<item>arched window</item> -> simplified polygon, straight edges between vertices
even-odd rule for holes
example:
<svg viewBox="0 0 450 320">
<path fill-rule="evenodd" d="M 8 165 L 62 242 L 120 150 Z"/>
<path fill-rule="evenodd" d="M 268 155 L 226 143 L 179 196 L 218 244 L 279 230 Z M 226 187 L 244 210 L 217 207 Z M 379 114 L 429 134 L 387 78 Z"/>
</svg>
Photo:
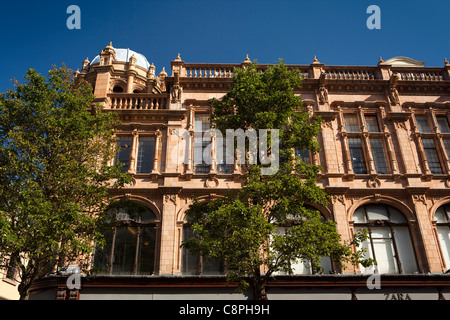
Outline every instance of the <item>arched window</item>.
<svg viewBox="0 0 450 320">
<path fill-rule="evenodd" d="M 116 224 L 105 231 L 106 245 L 102 248 L 97 248 L 95 253 L 94 266 L 100 273 L 104 273 L 116 275 L 149 275 L 153 274 L 155 270 L 156 232 L 156 215 L 145 206 L 133 202 L 133 206 L 132 210 L 124 209 L 114 209 L 116 218 Z"/>
<path fill-rule="evenodd" d="M 182 275 L 222 275 L 226 273 L 226 268 L 224 262 L 218 259 L 211 259 L 198 255 L 192 254 L 187 248 L 183 246 L 182 251 Z M 183 241 L 190 238 L 195 236 L 194 232 L 190 227 L 189 221 L 185 221 L 183 228 Z"/>
<path fill-rule="evenodd" d="M 113 92 L 116 93 L 120 93 L 124 92 L 123 88 L 121 86 L 117 85 L 115 87 L 114 85 Z"/>
<path fill-rule="evenodd" d="M 439 241 L 440 246 L 444 260 L 446 270 L 450 270 L 450 204 L 445 204 L 437 209 L 435 213 L 436 226 L 438 235 Z"/>
<path fill-rule="evenodd" d="M 415 254 L 407 220 L 398 210 L 390 206 L 382 204 L 369 204 L 358 208 L 355 212 L 353 216 L 355 231 L 366 229 L 369 233 L 369 239 L 361 245 L 367 250 L 366 256 L 377 261 L 378 273 L 397 273 L 408 274 L 418 272 Z M 362 273 L 371 272 L 372 268 L 366 269 L 361 265 Z"/>
<path fill-rule="evenodd" d="M 314 269 L 310 262 L 311 261 L 299 261 L 301 260 L 295 262 L 291 262 L 290 268 L 293 275 L 312 274 Z M 333 269 L 332 264 L 330 257 L 322 257 L 321 263 L 322 273 L 327 274 L 333 273 Z M 285 234 L 289 229 L 292 225 L 288 225 L 284 226 L 279 226 L 275 228 L 275 233 L 281 235 Z M 305 209 L 312 211 L 319 211 L 311 206 L 305 205 Z M 279 271 L 274 274 L 279 275 L 286 275 L 290 273 Z M 325 217 L 321 214 L 323 221 L 326 221 Z"/>
</svg>

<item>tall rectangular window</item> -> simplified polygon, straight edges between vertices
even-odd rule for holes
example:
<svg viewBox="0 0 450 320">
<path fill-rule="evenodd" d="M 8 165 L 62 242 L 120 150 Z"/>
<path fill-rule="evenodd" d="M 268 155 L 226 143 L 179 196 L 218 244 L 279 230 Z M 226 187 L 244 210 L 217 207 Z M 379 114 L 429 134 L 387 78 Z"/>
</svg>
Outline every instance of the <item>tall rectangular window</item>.
<svg viewBox="0 0 450 320">
<path fill-rule="evenodd" d="M 357 174 L 366 174 L 367 172 L 365 157 L 360 138 L 349 138 L 348 141 L 349 148 L 351 160 L 353 168 L 353 171 Z"/>
<path fill-rule="evenodd" d="M 434 140 L 435 139 L 422 139 L 422 143 L 424 148 L 424 150 L 426 157 L 431 173 L 436 174 L 441 174 L 443 173 L 441 165 L 438 154 L 436 148 Z"/>
<path fill-rule="evenodd" d="M 231 174 L 233 171 L 233 167 L 234 163 L 227 163 L 227 157 L 226 138 L 224 137 L 216 137 L 216 153 L 217 167 L 217 171 L 222 174 Z M 233 156 L 232 158 L 234 159 L 234 149 L 228 150 L 228 152 Z"/>
<path fill-rule="evenodd" d="M 380 132 L 379 126 L 378 124 L 378 120 L 376 115 L 365 115 L 365 118 L 367 129 L 370 132 Z"/>
<path fill-rule="evenodd" d="M 136 173 L 138 174 L 151 173 L 153 167 L 153 163 L 155 148 L 155 137 L 151 137 L 141 136 L 139 139 L 137 151 Z"/>
<path fill-rule="evenodd" d="M 359 132 L 360 130 L 357 117 L 356 114 L 345 114 L 344 117 L 345 127 L 347 132 Z"/>
<path fill-rule="evenodd" d="M 311 156 L 309 150 L 300 150 L 299 148 L 295 148 L 295 156 L 299 158 L 300 158 L 300 160 L 308 164 L 311 164 Z"/>
<path fill-rule="evenodd" d="M 129 167 L 130 157 L 132 142 L 132 137 L 130 136 L 120 136 L 117 142 L 119 149 L 116 153 L 115 160 L 116 163 L 119 162 L 123 164 L 122 169 L 123 172 L 128 171 Z"/>
<path fill-rule="evenodd" d="M 389 173 L 389 169 L 387 161 L 387 158 L 384 146 L 383 147 L 383 142 L 381 138 L 371 138 L 370 141 L 370 145 L 374 163 L 376 171 L 379 174 L 387 174 Z"/>
<path fill-rule="evenodd" d="M 210 123 L 208 114 L 195 114 L 194 123 L 194 172 L 199 173 L 209 173 L 210 170 L 211 156 L 209 152 L 204 150 L 210 150 L 206 148 L 211 144 L 211 139 L 210 135 L 204 133 L 210 129 Z"/>
<path fill-rule="evenodd" d="M 438 116 L 436 117 L 439 128 L 442 134 L 443 133 L 450 133 L 450 128 L 448 120 L 449 119 L 445 116 Z"/>
<path fill-rule="evenodd" d="M 419 132 L 424 133 L 431 133 L 431 129 L 429 124 L 428 119 L 426 115 L 416 115 L 416 120 Z"/>
</svg>

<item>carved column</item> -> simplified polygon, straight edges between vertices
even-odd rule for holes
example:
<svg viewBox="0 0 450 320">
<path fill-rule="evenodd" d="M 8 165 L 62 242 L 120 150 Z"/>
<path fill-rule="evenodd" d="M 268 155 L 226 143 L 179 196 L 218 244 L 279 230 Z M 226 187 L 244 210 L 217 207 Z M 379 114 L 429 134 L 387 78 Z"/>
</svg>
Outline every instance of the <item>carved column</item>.
<svg viewBox="0 0 450 320">
<path fill-rule="evenodd" d="M 347 174 L 351 176 L 355 175 L 354 174 L 353 168 L 352 166 L 351 157 L 349 149 L 347 133 L 345 128 L 342 109 L 338 106 L 338 117 L 339 121 L 340 131 L 342 142 L 342 146 L 343 150 L 342 150 L 344 157 L 345 168 L 347 169 Z"/>
<path fill-rule="evenodd" d="M 361 106 L 359 106 L 358 109 L 358 114 L 361 125 L 361 130 L 363 139 L 364 151 L 367 157 L 368 167 L 368 173 L 372 175 L 377 173 L 375 167 L 374 163 L 373 156 L 371 149 L 369 135 L 366 125 L 363 111 Z"/>
<path fill-rule="evenodd" d="M 130 159 L 129 172 L 133 174 L 136 173 L 136 165 L 137 149 L 139 138 L 138 130 L 136 129 L 134 129 L 132 133 L 132 145 L 130 153 Z"/>
<path fill-rule="evenodd" d="M 161 139 L 162 135 L 161 130 L 158 129 L 156 132 L 155 144 L 154 151 L 154 156 L 153 163 L 152 174 L 159 174 L 159 154 L 159 150 L 161 143 Z"/>
<path fill-rule="evenodd" d="M 159 274 L 173 274 L 175 266 L 175 256 L 178 250 L 176 246 L 176 220 L 177 198 L 177 194 L 165 194 L 163 197 L 163 206 L 161 228 L 160 265 Z"/>
<path fill-rule="evenodd" d="M 412 233 L 415 235 L 414 240 L 416 245 L 415 246 L 418 250 L 416 251 L 418 260 L 418 266 L 421 272 L 442 272 L 439 257 L 439 252 L 437 251 L 438 245 L 435 238 L 432 224 L 429 218 L 427 202 L 427 199 L 424 193 L 418 193 L 412 192 L 411 197 L 414 206 L 414 210 L 417 220 L 417 222 L 410 223 Z"/>
</svg>

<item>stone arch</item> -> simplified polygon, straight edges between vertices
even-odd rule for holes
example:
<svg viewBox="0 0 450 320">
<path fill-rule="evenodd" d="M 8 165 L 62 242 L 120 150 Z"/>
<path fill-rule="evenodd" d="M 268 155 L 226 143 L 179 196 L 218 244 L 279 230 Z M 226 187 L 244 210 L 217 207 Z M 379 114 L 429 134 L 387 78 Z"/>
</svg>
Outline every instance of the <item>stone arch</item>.
<svg viewBox="0 0 450 320">
<path fill-rule="evenodd" d="M 142 85 L 138 84 L 134 84 L 132 91 L 134 93 L 145 93 L 146 87 Z"/>
<path fill-rule="evenodd" d="M 155 215 L 157 220 L 161 220 L 162 218 L 161 210 L 158 207 L 154 202 L 145 197 L 134 195 L 119 195 L 121 196 L 116 196 L 112 198 L 114 199 L 118 199 L 126 197 L 128 199 L 132 201 L 134 201 L 143 205 L 150 209 Z"/>
<path fill-rule="evenodd" d="M 412 221 L 416 220 L 413 210 L 403 202 L 391 197 L 381 195 L 377 195 L 376 197 L 372 196 L 368 196 L 360 199 L 353 204 L 348 210 L 347 215 L 347 221 L 353 221 L 353 215 L 356 210 L 360 207 L 364 205 L 371 204 L 376 204 L 376 203 L 389 205 L 393 207 L 402 213 L 408 221 Z"/>
<path fill-rule="evenodd" d="M 126 88 L 127 86 L 125 82 L 121 80 L 116 80 L 111 83 L 111 92 L 124 93 L 126 92 Z M 115 91 L 117 87 L 121 89 L 121 91 Z"/>
<path fill-rule="evenodd" d="M 305 205 L 312 207 L 321 213 L 326 220 L 329 221 L 334 221 L 334 217 L 333 213 L 329 208 L 314 204 L 307 202 L 305 202 Z"/>
<path fill-rule="evenodd" d="M 433 204 L 429 210 L 428 214 L 429 216 L 430 221 L 433 221 L 434 219 L 435 213 L 438 208 L 446 204 L 450 203 L 450 196 L 447 196 L 440 199 Z"/>
<path fill-rule="evenodd" d="M 177 221 L 180 222 L 184 222 L 185 218 L 185 213 L 193 202 L 193 198 L 187 198 L 185 204 L 178 210 L 177 215 Z M 202 203 L 208 202 L 214 199 L 221 198 L 227 198 L 225 197 L 226 196 L 214 194 L 216 195 L 204 195 L 197 197 L 197 200 Z"/>
</svg>

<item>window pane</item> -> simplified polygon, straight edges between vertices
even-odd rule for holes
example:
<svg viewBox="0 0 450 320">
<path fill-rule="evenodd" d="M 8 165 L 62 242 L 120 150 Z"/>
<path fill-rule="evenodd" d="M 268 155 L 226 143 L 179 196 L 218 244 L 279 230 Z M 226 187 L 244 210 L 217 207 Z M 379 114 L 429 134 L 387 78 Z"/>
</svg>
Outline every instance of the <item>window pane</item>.
<svg viewBox="0 0 450 320">
<path fill-rule="evenodd" d="M 402 268 L 402 272 L 408 274 L 418 271 L 415 257 L 411 239 L 408 227 L 395 227 L 395 239 L 399 257 L 401 264 Z"/>
<path fill-rule="evenodd" d="M 442 134 L 443 133 L 450 133 L 450 127 L 448 122 L 448 118 L 445 116 L 438 116 L 436 117 L 439 128 Z"/>
<path fill-rule="evenodd" d="M 377 205 L 367 205 L 366 208 L 369 220 L 389 220 L 389 217 L 387 212 L 385 206 Z"/>
<path fill-rule="evenodd" d="M 428 116 L 422 115 L 418 115 L 420 116 L 416 116 L 416 120 L 418 128 L 418 130 L 422 133 L 431 133 L 431 131 L 427 117 Z"/>
<path fill-rule="evenodd" d="M 353 216 L 353 221 L 356 223 L 365 223 L 367 222 L 365 214 L 365 210 L 364 207 L 359 207 L 355 212 Z"/>
<path fill-rule="evenodd" d="M 354 114 L 345 114 L 344 116 L 345 128 L 347 132 L 359 132 L 360 130 L 357 118 L 358 117 Z"/>
<path fill-rule="evenodd" d="M 311 164 L 311 159 L 309 150 L 300 150 L 299 148 L 295 148 L 295 156 L 299 158 L 300 158 L 300 160 L 306 163 Z"/>
<path fill-rule="evenodd" d="M 350 155 L 354 172 L 357 174 L 366 174 L 367 172 L 364 154 L 361 143 L 361 140 L 357 138 L 349 138 L 348 140 Z"/>
<path fill-rule="evenodd" d="M 392 207 L 388 207 L 389 211 L 391 222 L 396 223 L 407 223 L 407 221 L 403 214 L 396 209 Z"/>
<path fill-rule="evenodd" d="M 388 174 L 389 170 L 387 162 L 387 158 L 383 142 L 381 139 L 370 139 L 370 145 L 376 171 L 379 174 Z"/>
<path fill-rule="evenodd" d="M 396 256 L 393 244 L 392 236 L 389 228 L 371 228 L 371 237 L 372 239 L 379 273 L 397 273 L 399 272 L 397 264 L 394 257 Z"/>
<path fill-rule="evenodd" d="M 222 137 L 218 136 L 217 138 L 216 136 L 216 152 L 217 170 L 219 173 L 226 174 L 230 174 L 233 172 L 234 158 L 234 149 L 227 150 L 230 154 L 229 159 L 230 163 L 227 163 L 227 156 L 226 141 L 227 140 Z"/>
<path fill-rule="evenodd" d="M 195 114 L 194 127 L 194 160 L 194 172 L 199 173 L 209 173 L 210 169 L 211 157 L 211 136 L 203 133 L 210 129 L 210 123 L 208 114 Z"/>
<path fill-rule="evenodd" d="M 104 274 L 108 272 L 110 264 L 110 260 L 112 247 L 113 233 L 114 228 L 106 228 L 103 234 L 105 239 L 105 246 L 103 247 L 96 246 L 95 250 L 94 263 L 94 267 L 98 273 Z"/>
<path fill-rule="evenodd" d="M 446 226 L 438 226 L 437 228 L 438 236 L 443 255 L 447 270 L 450 269 L 450 227 Z"/>
<path fill-rule="evenodd" d="M 442 168 L 440 162 L 435 145 L 434 140 L 432 139 L 422 139 L 422 143 L 424 148 L 424 150 L 426 157 L 430 170 L 433 174 L 442 174 Z"/>
<path fill-rule="evenodd" d="M 202 271 L 202 275 L 219 275 L 224 274 L 224 262 L 218 259 L 208 259 L 204 257 L 202 259 L 202 265 L 203 269 Z"/>
<path fill-rule="evenodd" d="M 187 248 L 183 247 L 182 250 L 182 274 L 187 275 L 197 275 L 200 273 L 199 266 L 200 257 L 197 255 L 192 254 Z M 186 225 L 183 229 L 183 239 L 185 240 L 189 238 L 194 236 L 194 232 L 188 227 Z"/>
<path fill-rule="evenodd" d="M 128 171 L 129 167 L 130 156 L 132 141 L 132 137 L 130 136 L 126 136 L 128 137 L 119 137 L 117 144 L 119 146 L 119 150 L 116 153 L 116 163 L 119 162 L 123 163 L 122 171 Z"/>
<path fill-rule="evenodd" d="M 398 269 L 397 264 L 394 257 L 395 255 L 394 250 L 393 243 L 392 239 L 373 239 L 373 243 L 378 270 L 379 273 L 398 273 Z"/>
<path fill-rule="evenodd" d="M 210 129 L 210 124 L 209 115 L 207 114 L 195 114 L 194 119 L 194 131 L 197 132 L 204 132 Z"/>
<path fill-rule="evenodd" d="M 367 129 L 370 132 L 380 132 L 378 124 L 377 116 L 375 115 L 365 115 L 365 118 Z"/>
<path fill-rule="evenodd" d="M 437 209 L 435 214 L 435 218 L 438 224 L 439 223 L 447 223 L 447 216 L 445 210 L 443 206 L 442 206 Z"/>
<path fill-rule="evenodd" d="M 151 173 L 153 166 L 154 153 L 155 143 L 155 137 L 139 137 L 136 172 L 139 174 L 142 173 Z"/>
<path fill-rule="evenodd" d="M 134 265 L 136 253 L 137 235 L 137 229 L 134 227 L 117 227 L 116 232 L 114 254 L 113 267 L 112 274 L 118 274 L 129 275 L 133 274 L 134 269 Z"/>
<path fill-rule="evenodd" d="M 365 240 L 365 241 L 361 243 L 358 247 L 358 251 L 359 250 L 365 249 L 364 258 L 368 259 L 369 258 L 374 258 L 372 250 L 372 247 L 369 240 Z M 361 272 L 364 274 L 367 273 L 373 273 L 373 267 L 371 267 L 365 268 L 364 266 L 360 265 Z M 364 229 L 364 227 L 356 227 L 355 230 L 356 232 L 360 231 Z"/>
<path fill-rule="evenodd" d="M 155 244 L 156 246 L 156 229 L 152 225 L 148 227 L 141 227 L 139 246 L 138 259 L 137 274 L 142 275 L 149 275 L 153 274 L 154 270 Z"/>
</svg>

